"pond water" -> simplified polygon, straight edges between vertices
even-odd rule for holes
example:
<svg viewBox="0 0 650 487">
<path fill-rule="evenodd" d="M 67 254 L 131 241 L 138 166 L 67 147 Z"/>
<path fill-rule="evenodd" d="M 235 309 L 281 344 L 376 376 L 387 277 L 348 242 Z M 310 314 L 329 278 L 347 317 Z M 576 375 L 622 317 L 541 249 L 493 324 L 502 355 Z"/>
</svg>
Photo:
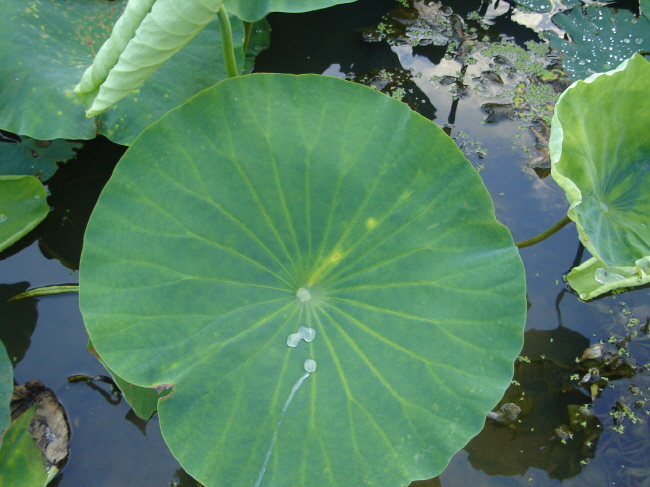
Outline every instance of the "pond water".
<svg viewBox="0 0 650 487">
<path fill-rule="evenodd" d="M 650 318 L 650 289 L 646 287 L 584 303 L 570 291 L 561 278 L 575 263 L 584 259 L 573 223 L 544 242 L 521 250 L 527 277 L 529 305 L 524 346 L 512 385 L 484 430 L 453 458 L 446 470 L 437 478 L 414 483 L 419 486 L 639 486 L 650 485 L 649 432 L 648 425 L 650 382 L 645 366 L 650 360 L 647 322 Z M 360 0 L 355 3 L 303 15 L 271 15 L 271 47 L 258 56 L 255 72 L 316 73 L 361 81 L 396 96 L 444 128 L 454 138 L 483 179 L 493 199 L 497 217 L 519 242 L 544 230 L 566 215 L 567 204 L 563 193 L 540 164 L 535 133 L 544 129 L 533 117 L 544 117 L 544 107 L 503 107 L 513 99 L 502 94 L 525 78 L 490 83 L 484 72 L 491 70 L 483 57 L 459 76 L 458 55 L 445 57 L 445 48 L 410 34 L 411 44 L 401 32 L 381 36 L 406 13 L 395 0 Z M 76 283 L 83 232 L 95 200 L 124 149 L 100 139 L 89 143 L 47 183 L 53 212 L 37 230 L 0 256 L 0 321 L 9 320 L 22 331 L 6 344 L 16 362 L 15 377 L 18 384 L 37 378 L 53 389 L 66 408 L 72 432 L 70 461 L 51 486 L 137 486 L 198 485 L 181 468 L 165 446 L 155 414 L 148 423 L 137 418 L 128 405 L 104 384 L 67 383 L 68 375 L 105 375 L 105 370 L 86 349 L 87 339 L 75 294 L 29 299 L 7 304 L 4 299 L 28 288 L 54 284 Z M 479 49 L 507 38 L 525 50 L 527 41 L 541 42 L 536 32 L 512 20 L 525 14 L 511 11 L 509 3 L 449 2 L 445 5 L 465 20 L 463 34 Z M 603 360 L 579 360 L 585 350 L 601 341 L 611 365 L 603 366 Z M 583 377 L 595 366 L 601 375 L 600 387 L 593 390 Z M 471 24 L 471 12 L 480 11 L 489 25 Z M 521 412 L 511 413 L 508 404 L 517 404 Z"/>
</svg>

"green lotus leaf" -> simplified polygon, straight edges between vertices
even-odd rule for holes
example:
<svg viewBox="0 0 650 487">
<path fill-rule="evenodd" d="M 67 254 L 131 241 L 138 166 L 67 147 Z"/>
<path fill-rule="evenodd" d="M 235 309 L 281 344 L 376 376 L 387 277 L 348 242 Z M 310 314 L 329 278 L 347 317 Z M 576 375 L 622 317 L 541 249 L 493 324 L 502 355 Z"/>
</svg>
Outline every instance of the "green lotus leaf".
<svg viewBox="0 0 650 487">
<path fill-rule="evenodd" d="M 44 487 L 48 482 L 48 474 L 45 468 L 43 455 L 40 449 L 36 446 L 36 442 L 28 430 L 35 411 L 36 406 L 34 405 L 13 421 L 5 432 L 2 445 L 0 449 L 0 485 L 16 487 Z"/>
<path fill-rule="evenodd" d="M 592 276 L 598 283 L 588 289 L 582 285 L 576 289 L 582 297 L 590 296 L 603 285 L 609 286 L 607 290 L 634 285 L 628 281 L 629 275 L 617 268 L 634 268 L 631 274 L 636 276 L 637 285 L 647 282 L 648 267 L 644 259 L 650 256 L 650 200 L 647 189 L 650 185 L 650 97 L 650 64 L 638 53 L 614 70 L 593 76 L 573 84 L 563 93 L 556 105 L 549 144 L 553 178 L 565 190 L 570 206 L 567 214 L 576 224 L 581 241 L 599 263 L 593 270 Z M 620 280 L 619 286 L 610 287 Z"/>
<path fill-rule="evenodd" d="M 521 349 L 526 308 L 523 266 L 508 230 L 495 220 L 492 202 L 479 176 L 445 132 L 398 101 L 363 86 L 325 76 L 256 74 L 230 79 L 204 91 L 148 128 L 124 155 L 103 192 L 88 224 L 80 268 L 80 306 L 94 346 L 107 365 L 126 381 L 145 387 L 173 387 L 173 392 L 157 405 L 163 435 L 174 456 L 191 475 L 207 486 L 362 485 L 392 487 L 439 474 L 458 449 L 482 429 L 486 415 L 499 400 L 512 378 L 513 362 Z"/>
<path fill-rule="evenodd" d="M 126 96 L 109 111 L 93 119 L 86 118 L 84 106 L 72 90 L 94 58 L 126 4 L 126 0 L 31 0 L 27 3 L 21 0 L 3 0 L 0 4 L 0 114 L 0 129 L 43 140 L 62 139 L 91 139 L 100 133 L 121 144 L 130 144 L 141 131 L 168 111 L 181 104 L 191 96 L 227 77 L 222 52 L 219 21 L 213 21 L 173 58 L 152 75 L 150 82 Z M 243 24 L 232 17 L 233 40 L 238 66 L 243 65 Z"/>
<path fill-rule="evenodd" d="M 116 24 L 109 38 L 100 49 L 92 64 L 84 73 L 79 84 L 74 89 L 88 108 L 86 115 L 91 117 L 99 114 L 131 92 L 135 88 L 139 86 L 165 62 L 187 44 L 214 19 L 224 0 L 130 0 L 123 15 Z M 128 5 L 134 5 L 132 15 Z"/>
<path fill-rule="evenodd" d="M 0 176 L 0 251 L 6 249 L 28 233 L 46 217 L 50 210 L 46 200 L 47 193 L 41 182 L 35 176 Z"/>
<path fill-rule="evenodd" d="M 2 445 L 2 436 L 4 433 L 10 422 L 10 404 L 13 387 L 13 367 L 10 358 L 8 357 L 6 349 L 2 341 L 0 341 L 0 445 Z"/>
<path fill-rule="evenodd" d="M 326 8 L 335 5 L 354 2 L 356 0 L 226 0 L 224 4 L 229 12 L 231 12 L 244 21 L 254 22 L 263 18 L 268 14 L 272 12 L 301 13 Z"/>
<path fill-rule="evenodd" d="M 640 0 L 640 10 L 643 15 L 650 20 L 650 0 Z"/>
<path fill-rule="evenodd" d="M 570 42 L 552 35 L 548 36 L 552 46 L 564 54 L 562 61 L 564 69 L 576 80 L 585 78 L 593 74 L 612 70 L 623 61 L 638 52 L 650 50 L 650 23 L 646 17 L 636 18 L 629 10 L 594 7 L 583 8 L 579 7 L 566 12 L 556 14 L 552 19 L 555 24 L 567 32 L 571 38 Z"/>
<path fill-rule="evenodd" d="M 58 170 L 57 162 L 64 162 L 75 157 L 75 152 L 71 149 L 80 148 L 82 144 L 59 139 L 51 141 L 42 141 L 33 139 L 29 137 L 21 137 L 20 142 L 0 142 L 0 175 L 36 175 L 42 182 L 48 179 Z"/>
<path fill-rule="evenodd" d="M 130 0 L 124 14 L 116 24 L 111 36 L 101 48 L 91 66 L 85 72 L 80 82 L 74 89 L 88 108 L 86 115 L 91 117 L 99 114 L 138 87 L 168 60 L 188 43 L 219 14 L 227 19 L 224 0 Z M 272 2 L 256 0 L 230 0 L 227 4 L 240 19 L 256 22 L 272 11 L 303 12 L 354 0 L 276 0 Z"/>
<path fill-rule="evenodd" d="M 643 258 L 636 261 L 634 266 L 622 267 L 608 267 L 597 259 L 592 257 L 580 265 L 572 269 L 566 277 L 568 282 L 572 288 L 579 292 L 580 297 L 585 300 L 592 299 L 600 295 L 613 290 L 639 286 L 650 282 L 650 260 L 647 258 Z"/>
</svg>

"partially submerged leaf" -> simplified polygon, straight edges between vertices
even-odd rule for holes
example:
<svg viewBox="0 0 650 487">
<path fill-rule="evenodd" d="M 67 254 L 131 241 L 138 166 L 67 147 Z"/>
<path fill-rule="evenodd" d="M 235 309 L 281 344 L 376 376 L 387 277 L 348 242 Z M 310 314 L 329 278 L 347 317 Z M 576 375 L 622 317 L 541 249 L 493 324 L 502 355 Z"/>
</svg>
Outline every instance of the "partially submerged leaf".
<svg viewBox="0 0 650 487">
<path fill-rule="evenodd" d="M 523 266 L 508 231 L 495 220 L 491 200 L 477 173 L 445 132 L 399 102 L 367 88 L 335 78 L 260 74 L 230 79 L 204 91 L 145 131 L 122 158 L 95 208 L 86 233 L 80 272 L 80 304 L 87 328 L 100 357 L 122 378 L 143 387 L 173 386 L 173 393 L 157 404 L 163 436 L 181 465 L 204 485 L 255 485 L 348 485 L 405 486 L 410 480 L 433 477 L 445 467 L 452 455 L 483 427 L 486 414 L 498 401 L 512 378 L 512 365 L 521 348 L 526 308 Z"/>
<path fill-rule="evenodd" d="M 583 298 L 592 298 L 606 290 L 648 283 L 650 247 L 650 199 L 647 192 L 650 187 L 650 69 L 650 63 L 637 54 L 612 71 L 592 76 L 585 80 L 574 83 L 560 98 L 554 114 L 549 145 L 551 156 L 553 178 L 565 191 L 570 205 L 568 216 L 575 221 L 582 242 L 596 260 L 580 267 L 582 275 L 588 268 L 596 282 L 586 287 L 582 278 L 573 280 L 570 274 L 570 282 Z M 636 276 L 636 284 L 628 281 L 632 275 Z M 627 271 L 614 268 L 632 268 Z"/>
<path fill-rule="evenodd" d="M 68 449 L 69 431 L 65 411 L 52 390 L 46 387 L 39 380 L 33 380 L 22 385 L 14 387 L 11 403 L 12 409 L 12 420 L 23 414 L 27 410 L 31 411 L 31 406 L 35 405 L 28 430 L 36 441 L 36 445 L 42 452 L 45 459 L 45 465 L 48 469 L 53 465 L 60 468 L 68 456 Z"/>
<path fill-rule="evenodd" d="M 158 400 L 169 392 L 160 393 L 153 388 L 137 386 L 126 381 L 116 374 L 110 369 L 96 352 L 90 340 L 87 347 L 106 368 L 109 373 L 122 393 L 125 399 L 139 418 L 146 420 L 150 419 L 153 414 L 157 410 Z"/>
<path fill-rule="evenodd" d="M 593 257 L 573 269 L 566 277 L 568 282 L 579 294 L 581 298 L 585 300 L 592 299 L 600 295 L 613 290 L 639 286 L 650 282 L 650 263 L 648 258 L 639 259 L 634 265 L 625 267 L 609 267 L 597 259 Z"/>
<path fill-rule="evenodd" d="M 41 182 L 35 176 L 0 176 L 0 251 L 7 248 L 27 234 L 46 217 L 50 210 L 46 199 L 47 193 Z"/>
<path fill-rule="evenodd" d="M 11 399 L 11 414 L 12 422 L 5 434 L 0 454 L 0 484 L 15 487 L 44 487 L 56 474 L 67 458 L 69 433 L 65 412 L 52 391 L 36 379 L 28 383 L 14 387 Z"/>
<path fill-rule="evenodd" d="M 31 175 L 36 176 L 42 181 L 48 180 L 58 168 L 57 163 L 67 161 L 75 156 L 73 149 L 81 147 L 80 143 L 60 139 L 45 141 L 23 136 L 19 142 L 0 142 L 0 175 Z"/>
</svg>

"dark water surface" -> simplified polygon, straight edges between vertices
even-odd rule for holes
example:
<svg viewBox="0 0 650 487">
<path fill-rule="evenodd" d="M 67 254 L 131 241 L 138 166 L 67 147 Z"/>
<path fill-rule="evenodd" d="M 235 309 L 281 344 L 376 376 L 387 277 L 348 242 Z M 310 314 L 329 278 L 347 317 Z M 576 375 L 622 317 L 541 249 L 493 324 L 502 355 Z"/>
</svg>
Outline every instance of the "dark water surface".
<svg viewBox="0 0 650 487">
<path fill-rule="evenodd" d="M 650 382 L 642 366 L 650 361 L 649 340 L 641 328 L 650 314 L 650 291 L 647 287 L 585 303 L 568 290 L 561 278 L 581 256 L 573 223 L 542 243 L 520 251 L 526 268 L 529 307 L 526 340 L 513 385 L 506 394 L 507 401 L 528 405 L 518 420 L 506 426 L 490 424 L 454 458 L 438 479 L 418 482 L 419 487 L 514 486 L 648 486 L 650 461 L 646 453 L 650 447 L 648 425 Z M 563 191 L 548 177 L 542 178 L 528 166 L 534 142 L 531 132 L 520 130 L 521 121 L 509 120 L 487 125 L 481 105 L 489 99 L 473 96 L 455 101 L 428 79 L 440 71 L 441 59 L 431 50 L 363 41 L 358 29 L 375 26 L 399 4 L 393 0 L 360 0 L 355 3 L 301 15 L 272 14 L 269 19 L 273 28 L 271 48 L 259 55 L 256 72 L 317 73 L 341 77 L 383 69 L 410 72 L 405 88 L 413 90 L 404 100 L 417 105 L 420 113 L 442 126 L 465 148 L 468 159 L 478 170 L 493 198 L 497 217 L 519 242 L 544 230 L 564 216 L 567 206 Z M 67 376 L 105 374 L 104 369 L 86 349 L 87 337 L 79 311 L 76 294 L 31 299 L 0 306 L 0 316 L 22 329 L 7 346 L 16 361 L 15 376 L 18 384 L 38 378 L 54 391 L 65 406 L 72 430 L 71 455 L 67 466 L 53 484 L 58 487 L 195 485 L 172 457 L 162 439 L 156 416 L 146 423 L 137 418 L 126 403 L 111 395 L 107 385 L 68 384 Z M 100 139 L 86 145 L 77 160 L 71 161 L 48 183 L 52 213 L 41 227 L 0 256 L 0 299 L 32 287 L 76 282 L 83 231 L 98 194 L 123 150 Z M 595 399 L 570 376 L 587 372 L 576 360 L 586 348 L 602 339 L 611 353 L 619 353 L 615 343 L 632 331 L 640 332 L 626 344 L 617 369 L 610 371 L 610 385 Z M 536 38 L 535 32 L 496 14 L 494 27 L 522 42 Z M 581 417 L 584 427 L 573 425 L 574 435 L 563 442 L 556 429 L 571 422 L 570 409 L 589 405 L 589 416 Z M 453 11 L 461 15 L 480 8 L 480 2 L 448 2 Z"/>
</svg>

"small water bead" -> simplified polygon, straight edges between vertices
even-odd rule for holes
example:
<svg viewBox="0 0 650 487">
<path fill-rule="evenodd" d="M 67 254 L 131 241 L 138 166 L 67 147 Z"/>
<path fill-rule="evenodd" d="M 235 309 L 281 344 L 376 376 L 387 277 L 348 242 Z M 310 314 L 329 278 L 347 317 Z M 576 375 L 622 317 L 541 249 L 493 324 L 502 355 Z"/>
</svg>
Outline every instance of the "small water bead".
<svg viewBox="0 0 650 487">
<path fill-rule="evenodd" d="M 603 202 L 600 202 L 600 210 L 604 213 L 606 214 L 609 213 L 609 209 L 607 205 Z"/>
<path fill-rule="evenodd" d="M 636 38 L 634 42 L 638 45 L 642 44 L 644 41 L 644 39 L 640 38 Z"/>
<path fill-rule="evenodd" d="M 304 370 L 308 373 L 312 373 L 316 371 L 317 367 L 317 362 L 312 359 L 306 359 L 304 363 Z"/>
<path fill-rule="evenodd" d="M 598 268 L 594 273 L 594 279 L 602 284 L 608 284 L 626 279 L 624 276 L 611 272 L 603 268 Z"/>
<path fill-rule="evenodd" d="M 8 220 L 8 216 L 4 214 L 0 214 L 0 223 L 2 223 Z"/>
<path fill-rule="evenodd" d="M 311 342 L 315 338 L 316 332 L 313 328 L 301 326 L 297 333 L 292 334 L 288 336 L 287 341 L 287 346 L 294 348 L 299 344 L 301 340 L 305 340 L 307 342 Z"/>
<path fill-rule="evenodd" d="M 627 38 L 626 38 L 621 42 L 628 44 L 632 41 L 631 40 Z"/>
<path fill-rule="evenodd" d="M 305 288 L 301 287 L 296 293 L 296 297 L 302 302 L 305 302 L 311 299 L 311 295 L 310 291 Z"/>
</svg>

